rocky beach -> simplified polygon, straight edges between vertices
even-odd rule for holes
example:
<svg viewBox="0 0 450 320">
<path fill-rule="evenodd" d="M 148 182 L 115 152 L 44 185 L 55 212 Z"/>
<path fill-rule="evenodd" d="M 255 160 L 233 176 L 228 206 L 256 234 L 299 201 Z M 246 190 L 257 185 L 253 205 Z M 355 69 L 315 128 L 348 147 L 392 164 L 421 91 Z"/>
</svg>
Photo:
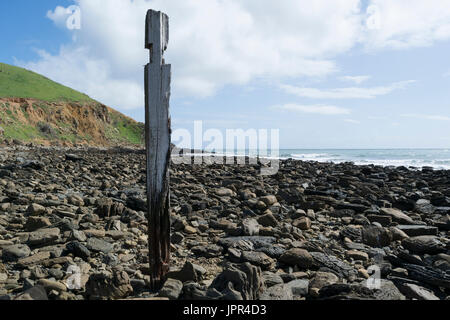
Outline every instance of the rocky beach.
<svg viewBox="0 0 450 320">
<path fill-rule="evenodd" d="M 191 300 L 238 299 L 285 300 L 369 299 L 386 300 L 450 300 L 450 171 L 427 168 L 386 167 L 370 165 L 358 166 L 348 162 L 339 164 L 282 160 L 277 175 L 260 177 L 260 165 L 199 165 L 173 164 L 171 170 L 171 270 L 161 292 L 149 293 L 149 275 L 145 185 L 145 155 L 143 150 L 118 148 L 111 149 L 16 146 L 0 147 L 0 300 L 186 299 Z"/>
</svg>

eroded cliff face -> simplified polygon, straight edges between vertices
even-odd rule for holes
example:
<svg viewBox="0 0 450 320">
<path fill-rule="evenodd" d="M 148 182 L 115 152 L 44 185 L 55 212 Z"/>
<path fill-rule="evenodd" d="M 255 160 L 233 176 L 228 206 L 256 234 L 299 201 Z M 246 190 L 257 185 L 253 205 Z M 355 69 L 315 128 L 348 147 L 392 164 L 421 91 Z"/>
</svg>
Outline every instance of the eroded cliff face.
<svg viewBox="0 0 450 320">
<path fill-rule="evenodd" d="M 80 103 L 70 102 L 50 102 L 21 98 L 0 98 L 0 142 L 10 143 L 11 141 L 47 145 L 64 145 L 69 146 L 77 144 L 97 146 L 138 145 L 143 143 L 143 125 L 108 107 L 99 103 L 89 102 Z"/>
</svg>

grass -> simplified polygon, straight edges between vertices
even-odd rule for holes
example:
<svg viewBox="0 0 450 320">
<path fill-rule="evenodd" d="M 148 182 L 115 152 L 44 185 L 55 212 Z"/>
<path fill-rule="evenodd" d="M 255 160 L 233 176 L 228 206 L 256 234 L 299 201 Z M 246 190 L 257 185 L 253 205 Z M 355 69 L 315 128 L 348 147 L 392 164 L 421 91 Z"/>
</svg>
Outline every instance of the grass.
<svg viewBox="0 0 450 320">
<path fill-rule="evenodd" d="M 0 104 L 0 125 L 4 131 L 0 139 L 5 138 L 15 139 L 27 142 L 34 140 L 43 140 L 52 141 L 59 140 L 74 143 L 85 141 L 90 142 L 94 138 L 87 132 L 81 132 L 71 120 L 61 122 L 56 116 L 62 112 L 61 107 L 56 107 L 51 103 L 74 103 L 82 108 L 93 108 L 101 115 L 105 110 L 103 105 L 84 94 L 57 83 L 39 74 L 17 67 L 0 63 L 0 99 L 17 98 L 34 99 L 32 106 L 33 112 L 27 112 L 27 105 L 11 105 L 7 102 Z M 140 145 L 144 144 L 144 125 L 133 120 L 114 110 L 108 109 L 110 121 L 102 121 L 94 120 L 95 125 L 90 127 L 95 131 L 89 132 L 96 137 L 103 136 L 112 144 L 120 143 Z M 80 120 L 79 114 L 74 114 L 74 120 L 84 121 L 82 115 Z M 88 109 L 85 116 L 89 116 Z"/>
<path fill-rule="evenodd" d="M 111 113 L 112 125 L 106 128 L 106 135 L 109 139 L 121 142 L 126 142 L 138 145 L 144 143 L 144 139 L 143 134 L 144 128 L 143 124 L 132 121 L 122 116 L 120 113 Z"/>
<path fill-rule="evenodd" d="M 0 63 L 0 98 L 10 98 L 15 97 L 24 98 L 28 98 L 51 102 L 61 101 L 74 102 L 95 102 L 89 96 L 55 82 L 43 76 L 28 70 L 2 63 Z"/>
</svg>

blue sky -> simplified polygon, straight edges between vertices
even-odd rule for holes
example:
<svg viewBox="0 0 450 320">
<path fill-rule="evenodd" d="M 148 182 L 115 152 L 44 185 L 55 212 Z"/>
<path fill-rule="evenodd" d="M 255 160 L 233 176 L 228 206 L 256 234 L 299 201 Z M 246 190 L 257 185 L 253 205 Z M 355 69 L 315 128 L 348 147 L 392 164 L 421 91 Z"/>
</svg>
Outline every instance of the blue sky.
<svg viewBox="0 0 450 320">
<path fill-rule="evenodd" d="M 143 121 L 143 69 L 147 56 L 143 44 L 143 25 L 146 9 L 153 8 L 167 12 L 171 20 L 171 37 L 166 58 L 173 66 L 173 82 L 171 108 L 174 129 L 181 128 L 192 130 L 194 120 L 203 120 L 205 128 L 280 129 L 280 148 L 450 148 L 450 60 L 450 9 L 446 1 L 431 0 L 426 7 L 421 0 L 399 1 L 394 4 L 386 0 L 360 1 L 356 0 L 336 1 L 321 0 L 309 7 L 310 1 L 286 1 L 281 4 L 271 1 L 261 0 L 258 6 L 250 1 L 231 0 L 224 3 L 217 0 L 182 1 L 174 0 L 117 0 L 39 1 L 17 0 L 0 2 L 0 36 L 3 42 L 0 61 L 28 68 L 90 95 L 139 121 Z M 68 30 L 65 25 L 67 15 L 62 8 L 74 4 L 79 6 L 81 15 L 81 30 Z"/>
</svg>

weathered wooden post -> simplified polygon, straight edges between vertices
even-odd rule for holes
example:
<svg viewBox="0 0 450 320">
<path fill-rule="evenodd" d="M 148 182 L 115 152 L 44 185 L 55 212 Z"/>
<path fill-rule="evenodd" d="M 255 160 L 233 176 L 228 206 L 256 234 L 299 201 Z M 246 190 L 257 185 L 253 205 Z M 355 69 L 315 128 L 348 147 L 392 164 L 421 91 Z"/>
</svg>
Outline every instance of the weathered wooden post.
<svg viewBox="0 0 450 320">
<path fill-rule="evenodd" d="M 165 280 L 165 276 L 169 269 L 170 252 L 169 181 L 169 171 L 171 151 L 171 129 L 169 111 L 171 73 L 171 66 L 165 64 L 163 56 L 168 44 L 169 32 L 168 16 L 161 12 L 149 10 L 146 17 L 146 32 L 145 47 L 150 50 L 150 63 L 145 66 L 145 121 L 147 172 L 147 191 L 149 243 L 149 254 L 151 285 L 151 290 L 159 290 Z"/>
</svg>

